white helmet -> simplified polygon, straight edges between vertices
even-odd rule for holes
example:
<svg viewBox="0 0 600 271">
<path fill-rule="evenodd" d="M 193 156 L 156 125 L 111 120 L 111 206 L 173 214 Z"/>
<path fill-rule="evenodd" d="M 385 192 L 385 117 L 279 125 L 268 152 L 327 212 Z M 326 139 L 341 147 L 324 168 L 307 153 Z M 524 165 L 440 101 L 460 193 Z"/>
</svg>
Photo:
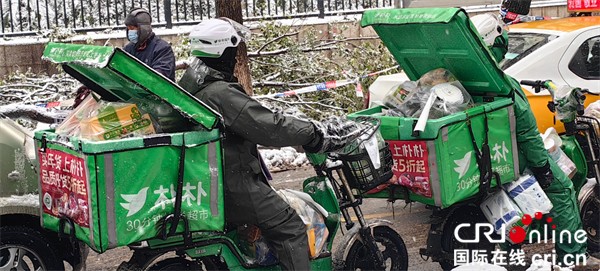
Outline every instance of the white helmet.
<svg viewBox="0 0 600 271">
<path fill-rule="evenodd" d="M 238 23 L 227 18 L 220 18 L 216 19 L 211 19 L 200 23 L 194 27 L 190 34 L 190 42 L 191 52 L 193 56 L 219 58 L 228 47 L 237 47 L 246 35 L 250 35 L 250 30 Z"/>
<path fill-rule="evenodd" d="M 473 24 L 479 33 L 484 42 L 488 47 L 493 45 L 496 37 L 501 36 L 504 30 L 504 24 L 498 17 L 491 13 L 487 13 L 485 14 L 477 15 L 472 17 L 471 20 Z"/>
</svg>

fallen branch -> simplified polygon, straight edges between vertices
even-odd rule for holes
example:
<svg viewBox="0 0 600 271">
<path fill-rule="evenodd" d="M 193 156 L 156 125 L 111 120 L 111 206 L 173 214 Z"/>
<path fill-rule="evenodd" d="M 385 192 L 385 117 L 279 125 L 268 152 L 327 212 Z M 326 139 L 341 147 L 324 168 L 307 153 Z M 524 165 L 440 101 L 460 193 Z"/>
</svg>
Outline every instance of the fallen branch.
<svg viewBox="0 0 600 271">
<path fill-rule="evenodd" d="M 270 44 L 279 40 L 285 37 L 293 36 L 298 34 L 301 32 L 294 32 L 296 33 L 291 33 L 285 34 L 274 39 L 266 43 L 257 50 L 256 53 L 260 54 L 260 52 Z"/>
<path fill-rule="evenodd" d="M 0 114 L 12 119 L 25 119 L 33 121 L 37 121 L 47 123 L 54 123 L 62 119 L 66 116 L 65 112 L 60 113 L 56 112 L 51 112 L 46 109 L 42 107 L 31 105 L 10 105 L 6 106 L 0 106 Z"/>
<path fill-rule="evenodd" d="M 264 52 L 249 52 L 248 55 L 249 58 L 257 57 L 272 56 L 284 54 L 288 52 L 290 48 L 283 48 L 285 49 L 281 49 L 270 51 Z M 305 53 L 308 52 L 322 51 L 338 49 L 335 47 L 325 47 L 321 48 L 306 48 L 299 50 Z"/>
</svg>

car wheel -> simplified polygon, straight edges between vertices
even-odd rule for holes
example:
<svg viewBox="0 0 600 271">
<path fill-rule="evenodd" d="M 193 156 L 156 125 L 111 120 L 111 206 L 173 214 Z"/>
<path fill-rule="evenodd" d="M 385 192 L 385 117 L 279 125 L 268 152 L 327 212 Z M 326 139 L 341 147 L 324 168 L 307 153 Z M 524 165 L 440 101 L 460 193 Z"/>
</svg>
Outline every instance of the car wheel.
<svg viewBox="0 0 600 271">
<path fill-rule="evenodd" d="M 62 259 L 55 254 L 50 243 L 40 232 L 30 228 L 19 226 L 9 226 L 0 228 L 0 270 L 65 270 Z"/>
</svg>

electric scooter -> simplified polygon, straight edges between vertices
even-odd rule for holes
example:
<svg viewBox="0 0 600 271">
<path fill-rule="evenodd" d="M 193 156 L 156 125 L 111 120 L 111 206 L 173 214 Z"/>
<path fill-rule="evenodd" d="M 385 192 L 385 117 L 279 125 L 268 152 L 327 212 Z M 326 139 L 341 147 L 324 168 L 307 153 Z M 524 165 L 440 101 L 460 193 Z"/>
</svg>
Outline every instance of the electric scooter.
<svg viewBox="0 0 600 271">
<path fill-rule="evenodd" d="M 366 220 L 361 210 L 362 200 L 357 192 L 370 189 L 388 180 L 392 175 L 391 168 L 392 164 L 391 153 L 386 145 L 380 149 L 381 166 L 375 167 L 365 148 L 357 148 L 362 143 L 355 141 L 345 153 L 315 154 L 308 154 L 309 159 L 315 170 L 317 175 L 304 181 L 303 190 L 325 209 L 328 214 L 324 221 L 329 233 L 323 251 L 310 262 L 312 270 L 406 270 L 408 266 L 407 249 L 400 235 L 392 229 L 390 221 L 380 220 Z M 169 237 L 165 226 L 162 237 L 128 246 L 135 251 L 130 260 L 121 264 L 117 270 L 199 270 L 203 267 L 207 270 L 280 270 L 279 265 L 262 266 L 241 251 L 237 237 L 237 229 L 221 232 L 186 232 Z M 370 138 L 378 130 L 380 120 L 364 118 L 360 122 L 364 124 L 366 136 L 360 138 Z M 340 229 L 342 217 L 347 231 L 340 243 L 333 247 L 333 239 Z M 173 251 L 177 256 L 165 259 L 161 256 Z M 355 212 L 357 224 L 350 215 L 350 208 Z M 342 163 L 331 163 L 338 160 Z"/>
<path fill-rule="evenodd" d="M 598 95 L 579 88 L 572 88 L 568 86 L 558 87 L 550 80 L 542 81 L 536 81 L 522 80 L 521 84 L 533 87 L 537 93 L 544 89 L 549 90 L 553 98 L 547 106 L 552 112 L 556 112 L 559 120 L 564 124 L 566 133 L 560 136 L 562 140 L 561 148 L 576 166 L 577 172 L 571 179 L 575 189 L 583 228 L 587 234 L 587 244 L 589 252 L 600 252 L 599 222 L 600 202 L 600 173 L 599 169 L 600 143 L 600 122 L 596 118 L 584 116 L 584 106 L 585 94 Z M 480 232 L 479 243 L 466 244 L 458 241 L 456 235 L 464 239 L 471 239 L 476 236 L 473 227 L 467 229 L 463 228 L 455 232 L 456 228 L 459 224 L 466 223 L 474 224 L 488 222 L 479 208 L 482 198 L 465 200 L 445 209 L 431 207 L 433 213 L 427 243 L 427 247 L 420 250 L 421 257 L 430 257 L 434 261 L 439 262 L 444 270 L 454 269 L 454 251 L 458 249 L 481 250 L 487 251 L 489 256 L 497 244 L 492 243 Z M 540 219 L 534 219 L 528 229 L 543 232 L 544 226 L 548 225 L 545 215 Z M 495 239 L 501 238 L 493 235 Z"/>
</svg>

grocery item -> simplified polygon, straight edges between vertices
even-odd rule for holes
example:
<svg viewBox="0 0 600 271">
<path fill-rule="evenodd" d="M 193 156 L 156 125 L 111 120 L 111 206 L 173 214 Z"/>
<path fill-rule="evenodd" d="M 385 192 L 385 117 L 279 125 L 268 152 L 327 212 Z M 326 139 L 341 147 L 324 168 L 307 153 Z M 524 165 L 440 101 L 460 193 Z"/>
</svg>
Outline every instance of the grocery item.
<svg viewBox="0 0 600 271">
<path fill-rule="evenodd" d="M 133 104 L 121 103 L 102 102 L 97 115 L 89 118 L 82 119 L 80 123 L 81 127 L 81 137 L 94 140 L 107 140 L 128 137 L 140 136 L 156 134 L 151 120 L 148 114 L 141 114 L 137 106 Z"/>
<path fill-rule="evenodd" d="M 463 106 L 467 97 L 470 101 L 470 96 L 458 81 L 454 81 L 449 83 L 443 83 L 437 84 L 431 88 L 431 92 L 427 100 L 419 117 L 419 119 L 413 131 L 424 131 L 429 115 L 431 109 L 435 103 L 438 110 L 442 111 L 444 115 L 448 115 L 463 111 L 466 109 L 466 103 L 464 107 Z"/>
<path fill-rule="evenodd" d="M 98 101 L 98 97 L 96 94 L 92 93 L 83 100 L 78 107 L 74 109 L 71 113 L 69 113 L 65 119 L 60 125 L 56 127 L 55 132 L 62 135 L 75 136 L 79 136 L 81 132 L 80 127 L 80 122 L 82 119 L 91 117 L 95 115 L 100 104 Z"/>
<path fill-rule="evenodd" d="M 509 230 L 516 226 L 522 226 L 521 218 L 523 213 L 516 203 L 510 198 L 504 190 L 500 190 L 484 200 L 479 206 L 487 219 L 494 227 L 496 234 L 508 236 Z M 504 232 L 502 230 L 502 225 L 505 225 Z"/>
<path fill-rule="evenodd" d="M 239 227 L 237 232 L 239 241 L 239 248 L 248 256 L 255 260 L 258 264 L 262 266 L 266 266 L 276 264 L 278 260 L 274 252 L 274 248 L 268 240 L 262 236 L 260 229 L 254 225 L 245 225 Z"/>
<path fill-rule="evenodd" d="M 564 152 L 561 148 L 562 142 L 555 129 L 551 126 L 542 137 L 545 147 L 548 151 L 549 156 L 553 159 L 565 174 L 570 178 L 571 178 L 576 174 L 577 170 L 576 165 L 572 161 Z"/>
<path fill-rule="evenodd" d="M 418 81 L 418 86 L 429 85 L 434 86 L 438 84 L 452 82 L 452 81 L 456 81 L 458 79 L 448 70 L 443 68 L 439 68 L 434 70 L 433 70 L 421 76 L 421 77 Z"/>
<path fill-rule="evenodd" d="M 529 174 L 525 174 L 513 182 L 511 182 L 503 185 L 509 196 L 517 204 L 524 214 L 527 214 L 533 217 L 537 211 L 543 214 L 549 213 L 553 207 L 551 202 L 539 184 L 533 176 Z"/>
<path fill-rule="evenodd" d="M 401 106 L 409 96 L 411 92 L 415 90 L 417 83 L 413 81 L 405 81 L 405 82 L 393 86 L 386 94 L 383 99 L 383 104 L 389 108 L 397 108 Z"/>
</svg>

